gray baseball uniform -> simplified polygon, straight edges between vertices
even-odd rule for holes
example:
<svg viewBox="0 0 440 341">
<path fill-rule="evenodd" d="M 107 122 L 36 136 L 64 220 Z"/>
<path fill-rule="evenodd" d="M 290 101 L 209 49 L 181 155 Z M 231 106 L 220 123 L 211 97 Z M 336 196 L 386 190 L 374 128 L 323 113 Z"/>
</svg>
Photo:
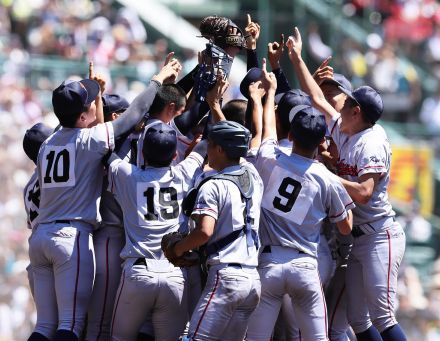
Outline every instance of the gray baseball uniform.
<svg viewBox="0 0 440 341">
<path fill-rule="evenodd" d="M 226 168 L 219 173 L 237 174 L 243 166 L 248 170 L 254 185 L 254 191 L 248 209 L 237 185 L 228 180 L 214 179 L 205 182 L 200 188 L 192 215 L 207 215 L 215 219 L 216 223 L 213 234 L 206 245 L 207 248 L 233 232 L 242 229 L 246 225 L 245 216 L 251 224 L 251 229 L 241 234 L 234 240 L 216 252 L 209 255 L 207 261 L 209 271 L 205 288 L 191 318 L 188 335 L 191 340 L 243 340 L 246 332 L 248 318 L 258 304 L 260 293 L 260 281 L 256 267 L 258 262 L 257 251 L 255 244 L 258 239 L 259 210 L 263 189 L 262 181 L 255 168 L 250 163 L 246 162 L 241 165 Z"/>
<path fill-rule="evenodd" d="M 108 122 L 89 129 L 71 128 L 62 128 L 48 138 L 41 147 L 38 158 L 37 168 L 41 195 L 38 222 L 29 241 L 29 253 L 34 275 L 34 289 L 37 312 L 37 323 L 34 331 L 51 339 L 57 329 L 69 330 L 79 336 L 83 328 L 93 284 L 95 268 L 92 240 L 93 226 L 97 224 L 99 199 L 101 194 L 103 171 L 101 159 L 114 145 L 113 126 Z"/>
<path fill-rule="evenodd" d="M 374 188 L 372 196 L 367 204 L 359 204 L 353 211 L 353 229 L 354 243 L 348 263 L 347 272 L 348 317 L 353 330 L 357 333 L 365 331 L 373 324 L 381 332 L 397 323 L 394 313 L 396 305 L 397 276 L 399 267 L 405 250 L 405 236 L 402 228 L 394 219 L 395 214 L 388 200 L 387 188 L 390 178 L 391 149 L 386 134 L 381 126 L 377 125 L 349 137 L 340 132 L 340 115 L 332 118 L 329 129 L 338 148 L 339 158 L 337 165 L 338 174 L 345 179 L 357 182 L 360 176 L 371 173 L 380 173 L 381 177 Z"/>
<path fill-rule="evenodd" d="M 328 241 L 323 233 L 324 223 L 321 229 L 321 233 L 318 246 L 318 270 L 324 291 L 325 290 L 335 269 L 335 263 L 332 257 L 330 248 L 328 244 Z M 280 324 L 276 323 L 276 326 L 280 325 L 285 330 L 278 330 L 276 332 L 285 333 L 287 339 L 293 341 L 301 339 L 301 336 L 290 297 L 287 293 L 282 302 L 280 316 L 285 320 Z M 294 143 L 287 138 L 278 141 L 278 147 L 280 151 L 287 155 L 291 155 L 293 144 Z"/>
<path fill-rule="evenodd" d="M 201 167 L 204 157 L 194 150 L 185 160 L 175 166 L 156 168 L 147 166 L 144 170 L 119 159 L 110 163 L 109 186 L 123 209 L 126 243 L 120 255 L 125 260 L 112 320 L 112 339 L 117 340 L 135 340 L 138 332 L 146 318 L 151 316 L 156 339 L 175 341 L 183 332 L 187 318 L 186 294 L 184 288 L 186 273 L 185 269 L 175 267 L 165 258 L 161 249 L 161 239 L 165 234 L 177 231 L 184 219 L 181 209 L 182 201 L 187 191 L 191 188 L 196 170 Z"/>
<path fill-rule="evenodd" d="M 317 252 L 322 222 L 328 216 L 333 223 L 345 219 L 348 211 L 354 204 L 339 180 L 319 162 L 294 154 L 289 156 L 280 151 L 277 141 L 270 139 L 262 142 L 258 155 L 257 167 L 262 177 L 265 187 L 261 208 L 261 223 L 260 234 L 263 247 L 259 260 L 259 269 L 262 285 L 262 292 L 260 304 L 251 317 L 247 335 L 249 340 L 269 340 L 285 293 L 290 294 L 302 337 L 306 340 L 327 340 L 327 322 L 325 300 L 318 271 Z"/>
</svg>

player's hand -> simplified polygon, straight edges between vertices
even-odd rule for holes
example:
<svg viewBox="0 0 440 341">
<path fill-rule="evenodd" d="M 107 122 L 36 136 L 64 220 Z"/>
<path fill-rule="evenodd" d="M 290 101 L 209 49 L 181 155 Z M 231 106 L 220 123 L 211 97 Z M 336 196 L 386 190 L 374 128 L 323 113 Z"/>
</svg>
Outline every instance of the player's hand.
<svg viewBox="0 0 440 341">
<path fill-rule="evenodd" d="M 212 89 L 208 91 L 206 97 L 206 101 L 210 107 L 211 108 L 212 108 L 217 105 L 220 105 L 221 100 L 225 92 L 229 86 L 229 82 L 228 81 L 224 76 L 223 71 L 219 70 L 216 83 Z"/>
<path fill-rule="evenodd" d="M 257 23 L 252 21 L 250 14 L 247 14 L 247 26 L 245 27 L 246 39 L 246 48 L 249 49 L 256 49 L 257 41 L 259 39 L 260 33 L 260 25 Z"/>
<path fill-rule="evenodd" d="M 333 68 L 330 66 L 328 64 L 332 57 L 330 56 L 324 60 L 314 73 L 313 76 L 314 79 L 317 84 L 320 85 L 322 84 L 324 80 L 333 78 Z"/>
<path fill-rule="evenodd" d="M 280 59 L 282 54 L 284 50 L 284 34 L 281 34 L 280 38 L 280 42 L 275 42 L 277 41 L 268 44 L 268 59 L 271 66 L 272 71 L 276 69 L 280 68 Z"/>
<path fill-rule="evenodd" d="M 103 77 L 103 76 L 99 74 L 95 74 L 94 69 L 94 65 L 92 61 L 90 61 L 89 64 L 89 79 L 95 80 L 99 85 L 100 87 L 100 93 L 97 95 L 101 97 L 105 90 L 106 82 Z"/>
<path fill-rule="evenodd" d="M 274 93 L 277 87 L 277 81 L 275 76 L 273 72 L 268 73 L 266 67 L 266 60 L 267 59 L 263 58 L 262 65 L 262 71 L 263 71 L 261 80 L 263 88 L 264 88 L 266 92 L 273 91 Z"/>
<path fill-rule="evenodd" d="M 163 66 L 159 73 L 153 77 L 153 80 L 157 80 L 158 81 L 162 84 L 169 82 L 174 82 L 182 68 L 182 67 L 178 60 L 174 58 L 172 58 L 167 64 Z"/>
<path fill-rule="evenodd" d="M 289 54 L 289 58 L 292 60 L 293 58 L 301 56 L 302 46 L 302 40 L 301 35 L 297 27 L 295 27 L 294 30 L 294 34 L 288 38 L 287 43 L 286 41 L 286 46 L 288 49 Z"/>
<path fill-rule="evenodd" d="M 261 98 L 265 95 L 266 92 L 262 84 L 262 82 L 260 79 L 259 81 L 251 83 L 249 86 L 249 94 L 251 99 L 255 102 L 261 102 Z"/>
<path fill-rule="evenodd" d="M 164 66 L 168 64 L 173 58 L 174 56 L 174 52 L 172 51 L 173 52 L 169 52 L 166 57 L 164 62 Z"/>
</svg>

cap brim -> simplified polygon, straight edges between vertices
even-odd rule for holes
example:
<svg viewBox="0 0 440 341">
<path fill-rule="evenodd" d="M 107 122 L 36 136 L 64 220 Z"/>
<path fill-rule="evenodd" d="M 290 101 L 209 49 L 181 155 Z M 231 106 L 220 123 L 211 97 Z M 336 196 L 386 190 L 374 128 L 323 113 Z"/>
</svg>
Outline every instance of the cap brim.
<svg viewBox="0 0 440 341">
<path fill-rule="evenodd" d="M 356 98 L 353 96 L 352 91 L 346 89 L 342 86 L 338 86 L 339 89 L 349 97 L 353 100 L 360 106 L 360 105 Z"/>
<path fill-rule="evenodd" d="M 324 82 L 323 80 L 322 84 L 329 83 L 345 89 L 345 87 L 339 82 L 332 78 L 326 78 L 328 79 L 324 79 Z"/>
<path fill-rule="evenodd" d="M 79 82 L 86 88 L 88 97 L 86 102 L 85 105 L 88 105 L 94 101 L 96 97 L 99 93 L 100 87 L 98 83 L 98 82 L 95 81 L 90 79 L 84 79 Z"/>
</svg>

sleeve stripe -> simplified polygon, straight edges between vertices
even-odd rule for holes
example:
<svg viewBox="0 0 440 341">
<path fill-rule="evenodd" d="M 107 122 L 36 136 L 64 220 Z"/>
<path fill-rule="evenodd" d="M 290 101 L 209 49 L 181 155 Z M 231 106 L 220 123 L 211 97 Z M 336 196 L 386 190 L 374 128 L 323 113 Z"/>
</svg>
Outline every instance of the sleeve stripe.
<svg viewBox="0 0 440 341">
<path fill-rule="evenodd" d="M 343 211 L 340 213 L 336 215 L 330 216 L 328 217 L 331 218 L 336 218 L 344 214 L 344 212 L 346 212 L 345 208 L 346 209 L 349 206 L 353 205 L 354 203 L 353 201 L 345 205 L 345 207 L 344 211 Z"/>
<path fill-rule="evenodd" d="M 208 207 L 204 208 L 197 208 L 193 210 L 193 212 L 198 211 L 206 211 L 204 210 L 215 212 L 213 213 L 217 214 L 219 213 L 215 210 Z"/>
<path fill-rule="evenodd" d="M 365 167 L 360 169 L 358 172 L 359 173 L 364 170 L 367 169 L 382 169 L 380 168 L 386 169 L 386 167 L 384 166 L 367 166 Z"/>
<path fill-rule="evenodd" d="M 341 216 L 346 212 L 345 208 L 342 212 L 336 215 L 330 216 L 328 217 L 330 218 L 333 219 L 331 218 L 336 218 Z"/>
</svg>

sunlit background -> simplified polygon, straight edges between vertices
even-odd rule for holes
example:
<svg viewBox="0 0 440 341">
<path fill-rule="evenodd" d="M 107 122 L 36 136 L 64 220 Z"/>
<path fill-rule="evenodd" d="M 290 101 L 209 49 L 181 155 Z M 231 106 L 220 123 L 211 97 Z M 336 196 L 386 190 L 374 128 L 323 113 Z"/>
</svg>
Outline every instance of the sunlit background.
<svg viewBox="0 0 440 341">
<path fill-rule="evenodd" d="M 167 53 L 174 50 L 187 72 L 197 64 L 197 51 L 203 49 L 206 40 L 198 37 L 198 25 L 202 17 L 215 14 L 229 17 L 244 29 L 247 12 L 263 29 L 258 44 L 259 58 L 265 57 L 267 43 L 278 39 L 281 33 L 289 34 L 295 24 L 301 29 L 305 43 L 304 56 L 312 73 L 328 55 L 333 56 L 331 64 L 336 71 L 347 76 L 355 86 L 367 84 L 381 91 L 385 105 L 385 112 L 380 123 L 385 127 L 393 147 L 393 154 L 390 195 L 407 234 L 407 248 L 399 279 L 399 300 L 398 319 L 411 340 L 440 340 L 440 194 L 440 2 L 433 0 L 359 0 L 353 1 L 329 0 L 104 0 L 0 0 L 0 272 L 0 341 L 25 340 L 31 332 L 36 316 L 28 286 L 25 268 L 28 264 L 27 239 L 30 233 L 26 228 L 22 191 L 34 167 L 22 150 L 22 138 L 26 129 L 41 120 L 54 127 L 58 123 L 51 112 L 51 91 L 67 77 L 87 77 L 88 60 L 94 60 L 96 72 L 105 75 L 108 90 L 133 99 L 162 64 Z M 246 70 L 245 57 L 244 53 L 234 62 L 228 98 L 241 97 L 238 86 Z M 286 55 L 282 59 L 282 66 L 292 85 L 298 84 Z"/>
</svg>

